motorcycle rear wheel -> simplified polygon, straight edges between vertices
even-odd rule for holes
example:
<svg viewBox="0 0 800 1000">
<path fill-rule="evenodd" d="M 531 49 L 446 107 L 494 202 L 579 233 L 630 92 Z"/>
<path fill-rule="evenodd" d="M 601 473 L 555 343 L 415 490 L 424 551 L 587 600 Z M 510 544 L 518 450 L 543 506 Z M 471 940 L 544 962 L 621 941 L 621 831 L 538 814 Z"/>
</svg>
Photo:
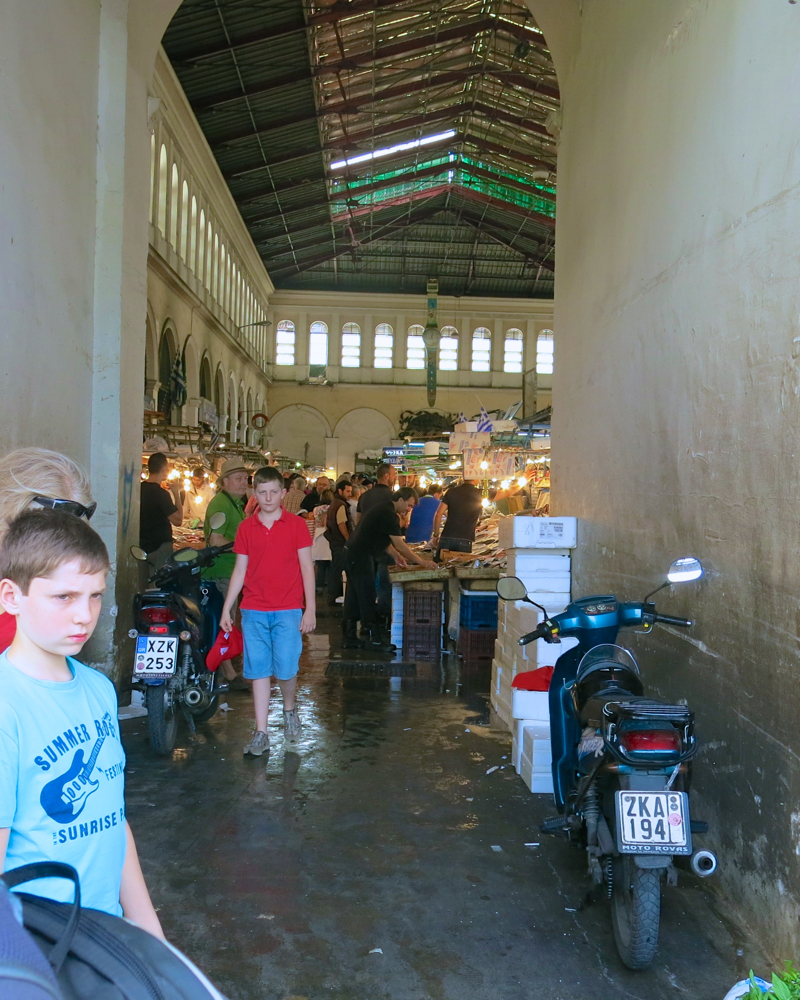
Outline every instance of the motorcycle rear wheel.
<svg viewBox="0 0 800 1000">
<path fill-rule="evenodd" d="M 218 709 L 219 703 L 219 695 L 213 695 L 209 704 L 205 709 L 198 713 L 193 713 L 193 718 L 196 724 L 203 723 L 211 719 Z"/>
<path fill-rule="evenodd" d="M 178 717 L 175 703 L 167 684 L 148 686 L 146 692 L 146 705 L 148 713 L 148 726 L 151 745 L 155 753 L 164 756 L 170 754 L 174 748 L 177 733 Z"/>
<path fill-rule="evenodd" d="M 638 868 L 630 856 L 624 856 L 615 860 L 614 865 L 612 901 L 612 922 L 616 945 L 623 963 L 632 970 L 643 969 L 650 965 L 657 951 L 660 916 L 660 898 L 661 894 L 660 875 L 659 870 Z"/>
</svg>

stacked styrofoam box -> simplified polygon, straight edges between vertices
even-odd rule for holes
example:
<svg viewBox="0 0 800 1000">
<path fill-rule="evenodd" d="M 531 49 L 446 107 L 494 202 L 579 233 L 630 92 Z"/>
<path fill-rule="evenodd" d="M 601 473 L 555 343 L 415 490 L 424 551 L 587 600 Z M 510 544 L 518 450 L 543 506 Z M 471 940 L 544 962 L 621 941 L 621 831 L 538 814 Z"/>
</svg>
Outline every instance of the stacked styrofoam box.
<svg viewBox="0 0 800 1000">
<path fill-rule="evenodd" d="M 551 748 L 549 724 L 527 723 L 521 729 L 521 752 L 519 773 L 531 793 L 553 793 L 551 761 Z"/>
<path fill-rule="evenodd" d="M 519 577 L 525 585 L 531 599 L 544 607 L 550 616 L 561 613 L 570 602 L 571 574 L 570 550 L 576 545 L 576 518 L 541 518 L 526 515 L 503 518 L 499 524 L 499 544 L 507 553 L 507 575 Z M 540 707 L 531 718 L 522 718 L 514 708 L 513 679 L 519 673 L 555 664 L 556 658 L 576 644 L 574 639 L 565 639 L 558 645 L 545 643 L 544 639 L 522 647 L 517 643 L 522 636 L 534 630 L 545 616 L 528 602 L 500 602 L 497 637 L 492 677 L 491 704 L 496 714 L 511 731 L 518 729 L 521 722 L 543 723 L 550 718 Z"/>
<path fill-rule="evenodd" d="M 392 607 L 391 620 L 390 641 L 400 649 L 403 643 L 404 605 L 404 593 L 402 585 L 396 584 L 392 586 Z"/>
</svg>

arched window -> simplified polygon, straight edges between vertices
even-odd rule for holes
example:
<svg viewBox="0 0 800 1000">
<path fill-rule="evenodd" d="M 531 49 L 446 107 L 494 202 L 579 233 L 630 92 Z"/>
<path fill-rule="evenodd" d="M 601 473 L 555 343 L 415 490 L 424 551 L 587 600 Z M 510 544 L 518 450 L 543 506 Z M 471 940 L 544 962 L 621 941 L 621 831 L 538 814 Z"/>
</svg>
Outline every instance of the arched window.
<svg viewBox="0 0 800 1000">
<path fill-rule="evenodd" d="M 213 391 L 210 362 L 206 355 L 201 362 L 199 381 L 200 396 L 210 401 L 212 400 L 212 395 Z"/>
<path fill-rule="evenodd" d="M 343 367 L 360 367 L 361 336 L 359 324 L 350 322 L 343 325 L 342 332 L 342 358 L 341 363 Z"/>
<path fill-rule="evenodd" d="M 317 377 L 324 376 L 328 359 L 328 327 L 324 322 L 316 321 L 311 324 L 309 339 L 309 377 Z"/>
<path fill-rule="evenodd" d="M 190 234 L 188 250 L 188 263 L 190 268 L 195 272 L 196 264 L 197 242 L 198 227 L 197 214 L 197 201 L 195 196 L 193 196 L 191 202 L 190 229 Z"/>
<path fill-rule="evenodd" d="M 172 167 L 170 201 L 170 233 L 169 240 L 173 247 L 177 250 L 179 202 L 180 192 L 178 166 L 173 161 Z"/>
<path fill-rule="evenodd" d="M 220 243 L 219 266 L 219 286 L 217 290 L 217 300 L 224 310 L 226 282 L 226 274 L 227 258 L 226 249 L 224 243 Z"/>
<path fill-rule="evenodd" d="M 206 240 L 206 227 L 204 210 L 201 209 L 200 213 L 199 228 L 199 236 L 197 249 L 196 266 L 196 273 L 202 284 L 205 283 L 205 262 Z"/>
<path fill-rule="evenodd" d="M 159 346 L 159 379 L 160 385 L 157 404 L 159 412 L 166 414 L 168 422 L 170 418 L 171 375 L 173 364 L 173 360 L 168 333 L 166 331 L 162 334 Z"/>
<path fill-rule="evenodd" d="M 504 372 L 513 373 L 521 373 L 523 369 L 523 331 L 517 328 L 512 328 L 506 331 L 504 341 Z"/>
<path fill-rule="evenodd" d="M 536 368 L 537 374 L 553 374 L 554 366 L 554 336 L 553 331 L 547 330 L 543 330 L 538 334 L 537 341 L 537 355 Z"/>
<path fill-rule="evenodd" d="M 393 327 L 385 322 L 377 325 L 375 331 L 374 364 L 374 368 L 391 368 L 393 364 Z"/>
<path fill-rule="evenodd" d="M 452 326 L 444 326 L 440 332 L 439 357 L 439 366 L 440 370 L 457 370 L 458 366 L 458 330 Z"/>
<path fill-rule="evenodd" d="M 151 134 L 151 166 L 150 189 L 150 201 L 149 220 L 152 224 L 155 221 L 153 216 L 154 210 L 154 199 L 156 180 L 157 169 L 156 162 L 156 141 L 155 134 Z"/>
<path fill-rule="evenodd" d="M 166 146 L 162 144 L 160 149 L 159 160 L 158 206 L 157 227 L 166 238 L 167 197 L 168 199 L 168 162 Z"/>
<path fill-rule="evenodd" d="M 426 362 L 426 356 L 423 338 L 424 327 L 416 323 L 408 328 L 407 339 L 407 369 L 424 369 Z"/>
<path fill-rule="evenodd" d="M 275 361 L 277 365 L 295 365 L 295 325 L 292 321 L 284 320 L 278 322 L 276 334 L 276 356 Z"/>
<path fill-rule="evenodd" d="M 188 236 L 189 212 L 189 190 L 187 181 L 185 179 L 182 186 L 181 207 L 181 235 L 179 251 L 184 260 L 187 260 Z"/>
<path fill-rule="evenodd" d="M 479 327 L 474 330 L 472 340 L 472 353 L 471 370 L 478 372 L 489 372 L 491 369 L 491 333 L 489 329 L 485 327 Z"/>
</svg>

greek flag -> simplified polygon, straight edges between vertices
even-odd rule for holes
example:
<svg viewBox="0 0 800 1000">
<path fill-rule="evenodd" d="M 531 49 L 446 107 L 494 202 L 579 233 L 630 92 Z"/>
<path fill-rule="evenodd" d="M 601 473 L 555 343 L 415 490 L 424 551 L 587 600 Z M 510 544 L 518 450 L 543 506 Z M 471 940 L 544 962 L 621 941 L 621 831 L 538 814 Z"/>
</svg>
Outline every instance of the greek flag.
<svg viewBox="0 0 800 1000">
<path fill-rule="evenodd" d="M 477 424 L 477 432 L 492 432 L 492 422 L 484 406 L 482 404 L 480 411 L 480 415 Z"/>
<path fill-rule="evenodd" d="M 170 406 L 175 407 L 182 407 L 186 402 L 187 397 L 186 376 L 185 355 L 178 353 L 175 360 L 170 376 L 169 390 L 170 396 Z"/>
<path fill-rule="evenodd" d="M 461 424 L 466 422 L 466 418 L 463 412 L 463 411 L 459 413 L 456 423 Z"/>
</svg>

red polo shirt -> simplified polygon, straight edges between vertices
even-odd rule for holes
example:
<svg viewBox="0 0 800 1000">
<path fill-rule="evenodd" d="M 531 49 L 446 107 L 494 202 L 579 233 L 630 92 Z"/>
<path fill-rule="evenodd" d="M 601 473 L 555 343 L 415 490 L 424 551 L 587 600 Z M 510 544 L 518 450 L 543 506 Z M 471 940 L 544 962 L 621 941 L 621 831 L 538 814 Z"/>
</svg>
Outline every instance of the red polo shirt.
<svg viewBox="0 0 800 1000">
<path fill-rule="evenodd" d="M 306 520 L 282 509 L 281 514 L 271 528 L 267 528 L 262 522 L 258 513 L 242 521 L 237 530 L 233 551 L 248 556 L 241 608 L 245 610 L 272 611 L 299 609 L 304 608 L 304 593 L 298 551 L 312 546 Z"/>
</svg>

